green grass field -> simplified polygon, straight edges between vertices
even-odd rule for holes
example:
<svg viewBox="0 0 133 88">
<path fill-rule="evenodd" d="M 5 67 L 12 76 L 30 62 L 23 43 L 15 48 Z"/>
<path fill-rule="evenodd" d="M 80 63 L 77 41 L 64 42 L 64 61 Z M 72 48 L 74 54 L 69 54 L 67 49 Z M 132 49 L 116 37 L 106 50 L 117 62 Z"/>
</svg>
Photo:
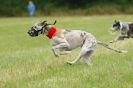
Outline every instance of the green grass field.
<svg viewBox="0 0 133 88">
<path fill-rule="evenodd" d="M 93 66 L 87 66 L 82 60 L 74 65 L 71 66 L 66 64 L 66 61 L 75 59 L 79 52 L 79 49 L 75 49 L 70 55 L 64 56 L 59 57 L 61 58 L 57 58 L 52 54 L 50 43 L 48 38 L 42 35 L 36 38 L 32 38 L 27 34 L 27 30 L 36 22 L 42 20 L 46 20 L 52 23 L 55 19 L 58 21 L 56 25 L 58 28 L 75 29 L 83 30 L 94 34 L 98 41 L 99 40 L 107 43 L 114 38 L 115 38 L 118 33 L 111 35 L 109 32 L 112 22 L 116 19 L 120 19 L 124 21 L 133 21 L 133 15 L 118 15 L 116 16 L 91 16 L 83 17 L 85 16 L 77 17 L 57 17 L 23 18 L 0 18 L 0 88 L 133 88 L 133 43 L 132 39 L 126 39 L 125 41 L 121 41 L 114 44 L 109 44 L 112 46 L 121 49 L 128 50 L 128 53 L 124 54 L 120 54 L 109 50 L 99 45 L 98 45 L 95 53 L 93 54 L 92 58 Z"/>
</svg>

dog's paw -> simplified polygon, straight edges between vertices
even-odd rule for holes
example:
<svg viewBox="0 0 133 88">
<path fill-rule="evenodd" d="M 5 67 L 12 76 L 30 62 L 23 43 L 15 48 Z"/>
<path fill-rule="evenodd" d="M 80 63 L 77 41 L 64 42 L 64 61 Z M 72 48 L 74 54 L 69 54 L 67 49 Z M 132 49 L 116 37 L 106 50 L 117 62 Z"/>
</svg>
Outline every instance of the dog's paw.
<svg viewBox="0 0 133 88">
<path fill-rule="evenodd" d="M 67 64 L 72 65 L 73 63 L 69 61 L 67 61 Z"/>
</svg>

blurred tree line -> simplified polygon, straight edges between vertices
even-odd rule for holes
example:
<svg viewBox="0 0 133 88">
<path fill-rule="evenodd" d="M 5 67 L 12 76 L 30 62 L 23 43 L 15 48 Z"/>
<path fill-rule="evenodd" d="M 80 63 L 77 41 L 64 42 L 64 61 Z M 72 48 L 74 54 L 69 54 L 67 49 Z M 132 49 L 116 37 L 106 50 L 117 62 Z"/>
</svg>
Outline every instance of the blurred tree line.
<svg viewBox="0 0 133 88">
<path fill-rule="evenodd" d="M 78 15 L 99 14 L 122 14 L 120 13 L 128 14 L 132 14 L 133 12 L 133 0 L 31 0 L 35 3 L 36 7 L 36 14 L 34 15 Z M 0 16 L 27 16 L 27 8 L 28 0 L 0 0 Z"/>
</svg>

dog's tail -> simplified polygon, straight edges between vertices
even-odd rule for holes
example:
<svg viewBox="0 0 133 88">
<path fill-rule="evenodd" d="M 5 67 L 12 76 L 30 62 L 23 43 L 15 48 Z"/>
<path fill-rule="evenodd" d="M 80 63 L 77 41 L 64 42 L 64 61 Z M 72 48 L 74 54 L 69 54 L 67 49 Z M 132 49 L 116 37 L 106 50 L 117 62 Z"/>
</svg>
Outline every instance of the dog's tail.
<svg viewBox="0 0 133 88">
<path fill-rule="evenodd" d="M 97 44 L 101 45 L 105 47 L 118 53 L 126 53 L 128 51 L 123 50 L 119 50 L 115 48 L 113 48 L 107 44 L 100 41 L 97 41 Z"/>
</svg>

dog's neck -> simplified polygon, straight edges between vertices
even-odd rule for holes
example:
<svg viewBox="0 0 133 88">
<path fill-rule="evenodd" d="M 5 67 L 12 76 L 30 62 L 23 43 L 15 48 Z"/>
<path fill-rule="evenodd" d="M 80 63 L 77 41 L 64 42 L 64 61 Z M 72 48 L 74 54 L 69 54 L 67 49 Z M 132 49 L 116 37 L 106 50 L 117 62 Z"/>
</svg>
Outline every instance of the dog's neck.
<svg viewBox="0 0 133 88">
<path fill-rule="evenodd" d="M 49 31 L 45 34 L 49 39 L 51 39 L 55 36 L 59 37 L 60 38 L 64 37 L 63 36 L 63 31 L 62 30 L 58 30 L 56 27 L 52 26 L 48 27 Z"/>
<path fill-rule="evenodd" d="M 126 23 L 120 22 L 120 28 L 121 32 L 126 33 L 129 29 L 129 25 Z"/>
<path fill-rule="evenodd" d="M 50 39 L 54 36 L 55 36 L 55 34 L 57 30 L 54 26 L 51 26 L 49 29 L 49 30 L 46 36 Z"/>
<path fill-rule="evenodd" d="M 54 35 L 60 38 L 64 37 L 64 34 L 62 30 L 57 30 L 56 34 Z"/>
</svg>

